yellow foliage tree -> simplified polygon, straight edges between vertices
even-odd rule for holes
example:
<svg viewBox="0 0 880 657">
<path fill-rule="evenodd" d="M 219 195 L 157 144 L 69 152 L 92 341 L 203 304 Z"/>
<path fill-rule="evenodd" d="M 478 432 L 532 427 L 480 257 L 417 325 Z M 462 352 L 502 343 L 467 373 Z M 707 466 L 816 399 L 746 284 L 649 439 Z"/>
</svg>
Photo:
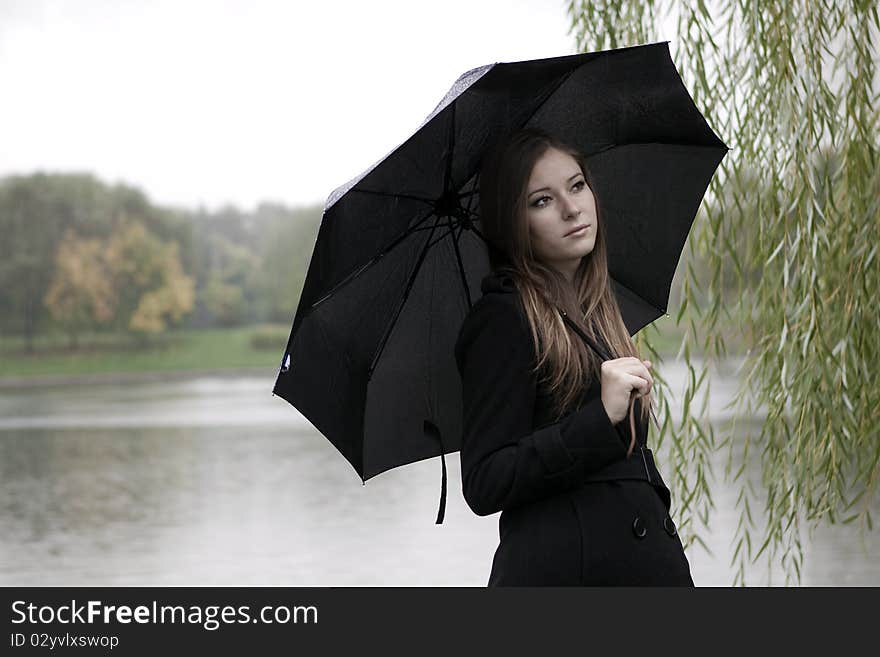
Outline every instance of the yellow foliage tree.
<svg viewBox="0 0 880 657">
<path fill-rule="evenodd" d="M 122 218 L 107 239 L 85 239 L 71 231 L 67 233 L 56 251 L 54 274 L 44 301 L 53 318 L 68 330 L 73 345 L 77 345 L 77 336 L 84 329 L 102 326 L 111 326 L 141 334 L 154 334 L 166 329 L 170 321 L 177 322 L 193 308 L 195 299 L 195 281 L 184 272 L 179 255 L 179 245 L 175 242 L 162 242 L 138 221 Z"/>
<path fill-rule="evenodd" d="M 105 255 L 112 278 L 119 295 L 123 321 L 127 323 L 126 328 L 137 333 L 157 333 L 166 329 L 169 321 L 179 321 L 183 315 L 192 309 L 195 299 L 195 287 L 193 279 L 184 272 L 179 257 L 179 246 L 176 242 L 165 243 L 160 240 L 136 220 L 124 219 L 117 225 L 108 242 Z"/>
<path fill-rule="evenodd" d="M 193 279 L 185 274 L 180 263 L 177 243 L 172 243 L 163 246 L 161 260 L 162 285 L 143 294 L 129 322 L 129 328 L 134 331 L 145 333 L 156 333 L 164 330 L 168 319 L 179 321 L 183 315 L 193 308 L 195 297 L 195 288 Z"/>
<path fill-rule="evenodd" d="M 54 320 L 67 329 L 72 345 L 76 345 L 80 331 L 109 323 L 113 319 L 116 306 L 116 295 L 103 257 L 104 247 L 100 239 L 81 239 L 74 231 L 68 231 L 56 250 L 54 274 L 44 299 L 45 304 Z"/>
</svg>

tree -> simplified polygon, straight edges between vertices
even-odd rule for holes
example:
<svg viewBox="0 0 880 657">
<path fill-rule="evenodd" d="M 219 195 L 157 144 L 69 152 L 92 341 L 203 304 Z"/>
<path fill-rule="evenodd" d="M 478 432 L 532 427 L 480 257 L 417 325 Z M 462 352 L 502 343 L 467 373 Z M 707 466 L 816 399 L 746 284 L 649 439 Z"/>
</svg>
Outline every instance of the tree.
<svg viewBox="0 0 880 657">
<path fill-rule="evenodd" d="M 139 189 L 120 184 L 108 186 L 89 173 L 48 174 L 40 172 L 25 176 L 10 176 L 0 180 L 0 276 L 0 331 L 23 334 L 29 351 L 34 337 L 45 325 L 45 321 L 51 314 L 45 302 L 50 286 L 57 277 L 54 271 L 59 245 L 64 237 L 73 231 L 77 239 L 106 241 L 119 223 L 126 217 L 141 222 L 145 229 L 162 241 L 181 243 L 184 264 L 192 259 L 192 232 L 190 223 L 184 221 L 178 212 L 151 206 L 146 196 Z M 71 316 L 67 315 L 63 321 L 69 330 L 73 329 Z M 84 316 L 75 321 L 82 327 Z"/>
<path fill-rule="evenodd" d="M 241 286 L 224 282 L 219 276 L 213 276 L 206 284 L 201 293 L 203 304 L 214 320 L 223 326 L 231 326 L 241 323 L 245 316 L 245 300 Z"/>
<path fill-rule="evenodd" d="M 45 297 L 45 303 L 53 319 L 68 330 L 72 348 L 77 346 L 77 336 L 82 330 L 108 324 L 113 319 L 116 304 L 115 293 L 103 255 L 105 246 L 100 239 L 81 239 L 72 231 L 68 231 L 58 248 L 55 258 L 54 276 Z"/>
<path fill-rule="evenodd" d="M 175 242 L 162 242 L 138 221 L 122 218 L 108 238 L 81 238 L 73 230 L 69 231 L 59 245 L 56 253 L 53 279 L 45 298 L 45 303 L 54 319 L 68 330 L 72 344 L 76 345 L 78 333 L 85 328 L 111 326 L 143 335 L 164 331 L 169 322 L 177 322 L 192 308 L 194 301 L 194 281 L 184 273 L 179 256 L 179 245 Z"/>
<path fill-rule="evenodd" d="M 745 584 L 745 562 L 779 557 L 788 582 L 800 578 L 804 554 L 800 534 L 802 521 L 812 530 L 821 522 L 858 522 L 862 532 L 873 527 L 869 507 L 876 498 L 880 471 L 880 389 L 876 364 L 880 354 L 880 316 L 875 307 L 880 275 L 877 252 L 880 241 L 877 74 L 878 15 L 876 2 L 819 3 L 802 0 L 720 0 L 712 5 L 700 0 L 680 3 L 570 0 L 567 10 L 579 51 L 591 51 L 658 41 L 657 21 L 677 14 L 677 39 L 669 39 L 675 62 L 696 102 L 731 148 L 714 178 L 688 243 L 677 321 L 689 316 L 681 351 L 691 373 L 679 426 L 673 427 L 667 402 L 660 405 L 664 420 L 659 442 L 670 440 L 674 475 L 671 484 L 682 504 L 680 526 L 685 545 L 701 540 L 691 525 L 695 514 L 706 523 L 711 505 L 709 453 L 728 447 L 727 475 L 733 467 L 733 432 L 719 440 L 693 403 L 713 361 L 725 356 L 724 324 L 740 324 L 751 345 L 744 357 L 742 388 L 735 400 L 743 415 L 752 416 L 755 405 L 767 410 L 758 436 L 745 435 L 741 466 L 732 477 L 739 485 L 740 524 L 735 535 L 735 582 Z M 757 446 L 760 450 L 763 491 L 757 491 L 742 476 Z M 754 541 L 752 508 L 757 497 L 764 499 L 765 532 Z M 649 327 L 636 338 L 638 346 L 660 360 L 649 341 L 657 331 Z M 703 362 L 695 368 L 690 354 L 695 347 L 702 351 Z M 661 398 L 665 382 L 654 374 Z"/>
<path fill-rule="evenodd" d="M 322 206 L 312 206 L 290 209 L 275 205 L 263 204 L 256 210 L 260 232 L 257 250 L 260 266 L 253 268 L 249 284 L 255 292 L 258 314 L 271 322 L 290 322 L 297 306 L 322 216 Z"/>
<path fill-rule="evenodd" d="M 169 322 L 176 322 L 192 309 L 194 301 L 194 284 L 192 278 L 184 273 L 179 256 L 179 245 L 175 242 L 163 242 L 145 228 L 138 220 L 122 219 L 114 230 L 108 242 L 103 256 L 113 281 L 117 302 L 117 326 L 141 334 L 156 333 L 165 330 Z"/>
<path fill-rule="evenodd" d="M 82 216 L 81 209 L 95 194 L 94 181 L 87 176 L 72 175 L 64 178 L 39 173 L 31 176 L 11 176 L 0 183 L 0 252 L 0 324 L 4 331 L 21 333 L 25 338 L 27 350 L 32 351 L 33 339 L 46 318 L 47 312 L 43 302 L 51 281 L 54 258 L 58 245 L 66 231 Z"/>
</svg>

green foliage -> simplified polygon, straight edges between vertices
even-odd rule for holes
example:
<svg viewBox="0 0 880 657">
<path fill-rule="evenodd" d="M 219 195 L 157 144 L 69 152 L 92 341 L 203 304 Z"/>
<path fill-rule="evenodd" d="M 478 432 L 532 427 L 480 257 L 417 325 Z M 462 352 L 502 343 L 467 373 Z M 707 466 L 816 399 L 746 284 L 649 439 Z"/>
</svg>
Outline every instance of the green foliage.
<svg viewBox="0 0 880 657">
<path fill-rule="evenodd" d="M 53 174 L 37 173 L 27 176 L 10 176 L 0 180 L 0 267 L 0 331 L 6 334 L 15 333 L 24 335 L 27 344 L 31 346 L 36 335 L 47 327 L 52 318 L 45 301 L 56 272 L 55 266 L 60 244 L 70 231 L 83 240 L 108 238 L 120 221 L 127 217 L 141 223 L 148 232 L 161 240 L 187 244 L 189 226 L 175 213 L 152 207 L 140 190 L 122 185 L 108 186 L 89 174 Z"/>
<path fill-rule="evenodd" d="M 197 292 L 197 320 L 200 325 L 229 325 L 260 322 L 290 322 L 297 304 L 322 213 L 319 207 L 313 207 L 291 209 L 277 204 L 262 203 L 253 214 L 242 214 L 233 208 L 225 208 L 214 214 L 197 213 L 191 217 L 196 237 L 194 257 Z"/>
<path fill-rule="evenodd" d="M 259 208 L 258 215 L 264 228 L 259 235 L 258 250 L 261 255 L 260 266 L 253 269 L 250 283 L 262 305 L 256 309 L 256 314 L 267 322 L 291 323 L 297 305 L 320 224 L 321 212 L 314 208 L 299 209 L 292 212 L 284 212 L 277 206 L 264 205 Z"/>
<path fill-rule="evenodd" d="M 880 275 L 876 254 L 880 240 L 880 171 L 878 164 L 877 34 L 880 24 L 875 3 L 817 3 L 806 0 L 725 0 L 709 5 L 699 0 L 678 3 L 571 0 L 567 9 L 579 50 L 590 51 L 669 39 L 673 58 L 696 103 L 731 149 L 710 185 L 684 255 L 676 322 L 689 315 L 680 353 L 691 371 L 679 424 L 672 423 L 668 404 L 662 403 L 661 441 L 671 441 L 674 476 L 670 483 L 679 501 L 683 542 L 702 543 L 692 521 L 699 517 L 706 527 L 712 502 L 707 454 L 728 446 L 727 477 L 731 476 L 735 424 L 720 441 L 694 401 L 704 377 L 695 375 L 690 351 L 700 350 L 703 375 L 725 352 L 733 316 L 747 345 L 741 390 L 734 401 L 740 418 L 767 412 L 757 437 L 747 431 L 741 446 L 743 463 L 731 477 L 740 487 L 733 567 L 735 583 L 745 584 L 745 565 L 762 557 L 780 562 L 787 580 L 800 580 L 803 564 L 802 523 L 812 530 L 821 522 L 859 522 L 862 529 L 872 529 L 871 504 L 876 499 L 880 468 L 880 394 L 876 363 L 880 355 L 880 316 L 874 307 Z M 759 492 L 744 477 L 750 457 L 760 459 L 762 478 Z M 662 17 L 676 17 L 677 35 L 656 33 Z M 754 537 L 756 501 L 763 507 L 764 532 Z M 637 343 L 648 352 L 650 327 Z M 661 395 L 665 382 L 654 373 Z"/>
<path fill-rule="evenodd" d="M 221 277 L 213 275 L 202 290 L 202 299 L 204 306 L 210 314 L 216 324 L 223 326 L 231 326 L 243 323 L 246 318 L 246 305 L 243 291 L 241 286 L 223 282 Z"/>
<path fill-rule="evenodd" d="M 0 178 L 0 295 L 0 334 L 24 336 L 26 348 L 32 350 L 42 332 L 61 327 L 75 346 L 80 333 L 103 328 L 143 335 L 153 334 L 186 321 L 193 327 L 226 326 L 264 322 L 290 322 L 296 306 L 321 216 L 320 207 L 290 209 L 277 204 L 262 204 L 251 214 L 229 206 L 212 213 L 155 207 L 141 191 L 124 185 L 108 186 L 89 174 L 38 174 Z"/>
<path fill-rule="evenodd" d="M 283 352 L 286 346 L 289 335 L 290 329 L 282 325 L 266 325 L 257 328 L 251 335 L 250 343 L 252 348 L 259 350 L 264 350 L 273 351 L 279 353 Z"/>
</svg>

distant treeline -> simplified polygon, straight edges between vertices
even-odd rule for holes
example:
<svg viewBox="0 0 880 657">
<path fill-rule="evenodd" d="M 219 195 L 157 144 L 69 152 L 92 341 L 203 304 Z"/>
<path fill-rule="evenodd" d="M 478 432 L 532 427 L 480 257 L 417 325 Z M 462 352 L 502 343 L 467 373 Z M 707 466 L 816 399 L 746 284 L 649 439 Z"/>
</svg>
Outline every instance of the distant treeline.
<svg viewBox="0 0 880 657">
<path fill-rule="evenodd" d="M 320 221 L 322 207 L 293 208 L 265 202 L 250 214 L 229 206 L 213 213 L 155 206 L 140 189 L 120 184 L 111 186 L 88 174 L 38 174 L 0 178 L 0 333 L 24 336 L 28 345 L 38 333 L 63 330 L 74 344 L 82 333 L 106 330 L 123 331 L 138 335 L 154 334 L 176 326 L 199 327 L 226 326 L 267 322 L 290 323 L 296 306 Z"/>
</svg>

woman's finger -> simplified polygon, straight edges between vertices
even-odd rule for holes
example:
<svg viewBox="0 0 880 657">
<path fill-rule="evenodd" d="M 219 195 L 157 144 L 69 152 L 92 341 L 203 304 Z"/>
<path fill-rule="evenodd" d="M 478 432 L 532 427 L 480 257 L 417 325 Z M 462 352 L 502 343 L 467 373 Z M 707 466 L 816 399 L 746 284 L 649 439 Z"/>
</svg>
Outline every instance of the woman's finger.
<svg viewBox="0 0 880 657">
<path fill-rule="evenodd" d="M 651 388 L 653 385 L 653 378 L 648 369 L 644 364 L 643 361 L 638 361 L 638 359 L 634 359 L 631 363 L 629 362 L 624 365 L 626 372 L 631 375 L 640 377 L 648 382 Z"/>
<path fill-rule="evenodd" d="M 650 388 L 650 384 L 647 380 L 640 376 L 632 374 L 630 380 L 631 388 L 631 392 L 634 390 L 641 394 L 637 396 L 643 396 Z"/>
</svg>

